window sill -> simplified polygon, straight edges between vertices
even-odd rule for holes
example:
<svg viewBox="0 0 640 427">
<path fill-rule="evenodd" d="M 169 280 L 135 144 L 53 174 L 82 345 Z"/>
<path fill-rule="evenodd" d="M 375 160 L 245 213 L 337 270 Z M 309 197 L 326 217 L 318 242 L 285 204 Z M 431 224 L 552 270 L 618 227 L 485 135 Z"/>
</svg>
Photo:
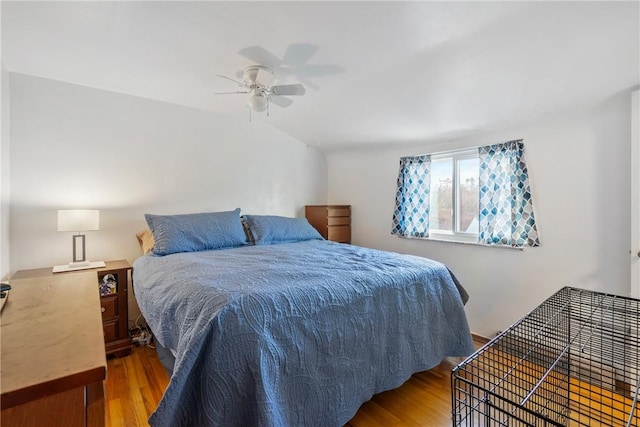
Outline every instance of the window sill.
<svg viewBox="0 0 640 427">
<path fill-rule="evenodd" d="M 489 245 L 476 242 L 472 241 L 454 240 L 441 237 L 418 237 L 398 236 L 398 237 L 406 239 L 431 241 L 438 242 L 452 243 L 459 244 L 477 246 L 491 248 L 506 249 L 522 251 L 525 249 L 522 247 L 516 247 L 504 245 Z"/>
</svg>

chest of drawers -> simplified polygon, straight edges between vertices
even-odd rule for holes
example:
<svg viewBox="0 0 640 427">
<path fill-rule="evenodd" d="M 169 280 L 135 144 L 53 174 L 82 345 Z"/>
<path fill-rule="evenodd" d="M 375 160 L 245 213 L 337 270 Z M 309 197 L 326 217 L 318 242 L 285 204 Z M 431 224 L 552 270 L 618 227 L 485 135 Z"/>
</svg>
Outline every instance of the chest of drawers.
<svg viewBox="0 0 640 427">
<path fill-rule="evenodd" d="M 309 205 L 305 207 L 305 215 L 310 224 L 319 231 L 319 232 L 325 239 L 342 243 L 351 243 L 351 205 Z"/>
</svg>

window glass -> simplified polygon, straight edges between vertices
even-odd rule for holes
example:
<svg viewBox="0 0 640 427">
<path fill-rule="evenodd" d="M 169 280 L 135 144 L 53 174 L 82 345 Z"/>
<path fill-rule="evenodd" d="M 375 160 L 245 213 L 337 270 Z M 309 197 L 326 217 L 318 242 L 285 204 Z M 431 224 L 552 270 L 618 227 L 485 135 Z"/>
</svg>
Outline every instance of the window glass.
<svg viewBox="0 0 640 427">
<path fill-rule="evenodd" d="M 453 232 L 452 212 L 453 206 L 453 162 L 451 158 L 445 159 L 433 160 L 431 166 L 430 217 L 430 230 L 438 232 Z"/>
<path fill-rule="evenodd" d="M 459 152 L 432 158 L 431 166 L 430 203 L 430 235 L 439 238 L 468 241 L 476 239 L 478 232 L 479 180 L 479 158 L 476 152 Z"/>
<path fill-rule="evenodd" d="M 459 159 L 458 164 L 458 184 L 459 192 L 458 215 L 458 232 L 478 234 L 478 217 L 479 195 L 478 179 L 479 159 L 476 157 L 474 158 Z"/>
</svg>

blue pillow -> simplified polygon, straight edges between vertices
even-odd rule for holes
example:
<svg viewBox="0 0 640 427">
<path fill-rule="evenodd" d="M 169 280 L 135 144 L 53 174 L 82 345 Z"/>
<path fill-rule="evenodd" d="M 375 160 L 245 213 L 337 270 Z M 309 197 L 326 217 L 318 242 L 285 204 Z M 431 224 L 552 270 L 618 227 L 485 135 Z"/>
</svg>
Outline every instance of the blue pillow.
<svg viewBox="0 0 640 427">
<path fill-rule="evenodd" d="M 310 225 L 306 218 L 291 218 L 287 217 L 263 215 L 244 215 L 245 220 L 250 230 L 256 245 L 265 245 L 277 243 L 286 243 L 317 239 L 324 239 L 317 230 Z"/>
<path fill-rule="evenodd" d="M 161 215 L 145 214 L 145 218 L 152 232 L 154 240 L 153 254 L 158 255 L 166 255 L 181 252 L 191 252 L 242 246 L 246 243 L 246 237 L 240 219 L 240 208 L 233 211 L 172 215 Z"/>
</svg>

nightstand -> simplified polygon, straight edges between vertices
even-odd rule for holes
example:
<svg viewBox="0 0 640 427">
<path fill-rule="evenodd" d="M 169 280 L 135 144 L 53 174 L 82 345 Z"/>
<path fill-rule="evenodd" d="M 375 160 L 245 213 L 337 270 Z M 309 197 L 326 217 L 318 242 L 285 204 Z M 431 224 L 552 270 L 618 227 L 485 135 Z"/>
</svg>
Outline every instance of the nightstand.
<svg viewBox="0 0 640 427">
<path fill-rule="evenodd" d="M 106 356 L 113 355 L 121 357 L 130 354 L 132 344 L 128 334 L 128 292 L 132 267 L 126 260 L 106 261 L 105 267 L 87 270 L 53 273 L 51 268 L 18 271 L 11 279 L 16 279 L 77 274 L 91 272 L 96 273 L 96 287 L 100 295 L 100 301 Z"/>
</svg>

